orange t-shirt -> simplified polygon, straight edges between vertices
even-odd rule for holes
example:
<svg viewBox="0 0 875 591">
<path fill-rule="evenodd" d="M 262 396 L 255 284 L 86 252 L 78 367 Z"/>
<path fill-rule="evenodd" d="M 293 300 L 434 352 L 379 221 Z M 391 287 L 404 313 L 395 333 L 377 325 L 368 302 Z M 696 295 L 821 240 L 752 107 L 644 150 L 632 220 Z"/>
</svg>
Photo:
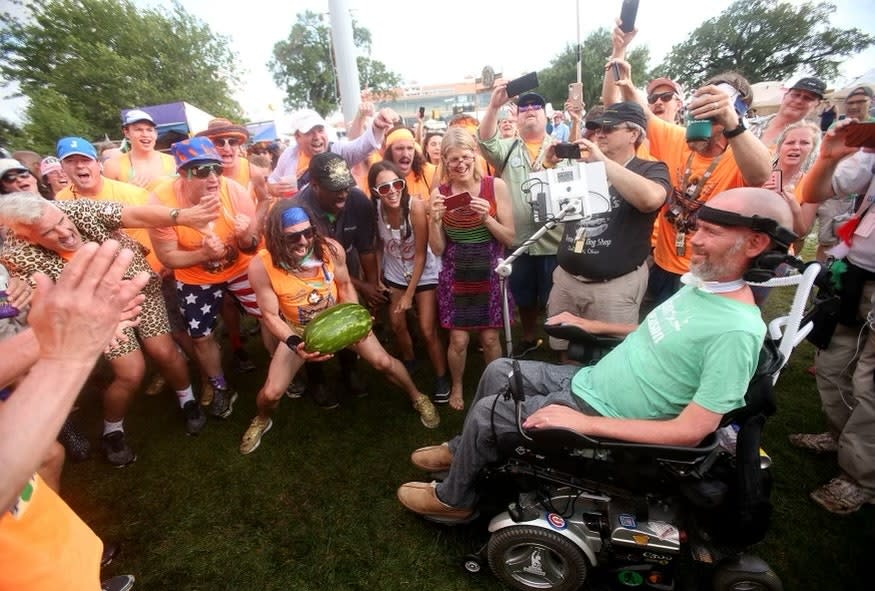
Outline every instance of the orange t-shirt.
<svg viewBox="0 0 875 591">
<path fill-rule="evenodd" d="M 87 196 L 79 194 L 73 190 L 73 184 L 69 185 L 56 194 L 55 201 L 74 200 L 78 198 L 86 198 L 103 201 L 111 201 L 130 206 L 141 206 L 149 204 L 149 193 L 144 189 L 131 184 L 102 177 L 101 187 L 97 194 Z M 123 231 L 129 236 L 147 249 L 146 259 L 150 266 L 156 273 L 160 272 L 163 266 L 155 254 L 147 228 L 124 228 Z M 170 182 L 165 178 L 156 179 L 155 185 L 159 185 L 163 182 Z"/>
<path fill-rule="evenodd" d="M 436 166 L 427 162 L 423 162 L 422 177 L 417 178 L 412 169 L 407 175 L 406 178 L 408 192 L 411 196 L 415 196 L 419 198 L 424 202 L 428 202 L 431 190 L 434 188 L 434 178 L 436 170 Z"/>
<path fill-rule="evenodd" d="M 334 277 L 334 264 L 330 256 L 327 256 L 322 265 L 314 269 L 312 276 L 306 278 L 285 271 L 274 266 L 270 253 L 265 249 L 258 252 L 278 300 L 280 311 L 289 325 L 299 336 L 303 336 L 303 328 L 320 312 L 337 304 L 338 292 Z"/>
<path fill-rule="evenodd" d="M 100 560 L 103 546 L 101 540 L 36 473 L 21 493 L 11 510 L 0 513 L 0 591 L 54 591 L 60 589 L 68 591 L 100 591 Z"/>
<path fill-rule="evenodd" d="M 668 167 L 672 184 L 675 189 L 680 191 L 683 183 L 685 169 L 691 154 L 690 169 L 690 179 L 701 178 L 712 162 L 713 158 L 704 157 L 691 151 L 685 139 L 685 128 L 653 117 L 649 121 L 647 130 L 650 153 L 657 159 L 665 162 Z M 678 256 L 675 243 L 677 235 L 674 225 L 666 220 L 664 213 L 670 205 L 668 201 L 657 217 L 657 240 L 654 252 L 654 261 L 662 268 L 672 273 L 682 274 L 688 271 L 691 252 L 689 244 L 689 234 L 686 236 L 684 254 Z M 735 160 L 731 146 L 727 147 L 702 189 L 698 201 L 702 203 L 706 202 L 713 196 L 727 189 L 744 186 L 745 182 Z"/>
<path fill-rule="evenodd" d="M 157 151 L 161 165 L 161 174 L 150 180 L 144 188 L 148 191 L 152 191 L 162 182 L 168 179 L 177 176 L 176 167 L 174 158 L 166 154 Z M 119 179 L 114 179 L 127 183 L 135 178 L 136 172 L 134 169 L 130 152 L 114 157 L 117 159 L 119 170 Z"/>
<path fill-rule="evenodd" d="M 255 219 L 255 207 L 246 189 L 234 180 L 222 177 L 220 181 L 219 196 L 222 211 L 210 228 L 199 230 L 183 226 L 174 226 L 153 229 L 154 235 L 161 240 L 176 241 L 181 250 L 199 250 L 207 234 L 215 234 L 224 244 L 234 260 L 226 260 L 224 268 L 210 272 L 201 265 L 175 269 L 175 276 L 177 280 L 190 285 L 210 285 L 227 281 L 237 277 L 245 273 L 252 255 L 241 252 L 237 246 L 234 230 L 234 217 L 238 214 L 245 214 L 251 219 Z M 161 186 L 152 194 L 158 203 L 173 208 L 182 208 L 195 205 L 186 199 L 181 190 L 182 179 L 178 179 L 173 182 Z"/>
</svg>

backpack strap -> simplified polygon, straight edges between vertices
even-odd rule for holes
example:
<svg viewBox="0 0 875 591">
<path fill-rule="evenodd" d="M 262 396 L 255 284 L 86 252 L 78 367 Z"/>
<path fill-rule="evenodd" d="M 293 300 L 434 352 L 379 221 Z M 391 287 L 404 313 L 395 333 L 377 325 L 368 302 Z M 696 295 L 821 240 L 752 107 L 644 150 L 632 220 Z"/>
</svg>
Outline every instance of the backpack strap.
<svg viewBox="0 0 875 591">
<path fill-rule="evenodd" d="M 496 169 L 495 176 L 500 177 L 503 173 L 508 163 L 509 159 L 511 155 L 518 145 L 521 139 L 516 138 L 512 144 L 500 168 Z"/>
</svg>

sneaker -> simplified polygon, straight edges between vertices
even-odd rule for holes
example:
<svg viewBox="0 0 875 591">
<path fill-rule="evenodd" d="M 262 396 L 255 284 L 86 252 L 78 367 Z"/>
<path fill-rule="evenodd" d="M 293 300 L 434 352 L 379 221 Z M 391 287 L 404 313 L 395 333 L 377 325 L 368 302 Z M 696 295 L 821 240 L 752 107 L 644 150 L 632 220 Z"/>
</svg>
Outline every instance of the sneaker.
<svg viewBox="0 0 875 591">
<path fill-rule="evenodd" d="M 66 458 L 75 463 L 84 461 L 88 459 L 90 455 L 91 445 L 88 439 L 74 424 L 70 416 L 65 421 L 58 436 L 58 440 L 65 449 L 66 454 Z"/>
<path fill-rule="evenodd" d="M 166 381 L 164 377 L 159 374 L 156 374 L 148 385 L 144 391 L 145 395 L 150 396 L 154 396 L 159 394 L 163 390 L 166 385 Z"/>
<path fill-rule="evenodd" d="M 299 375 L 296 375 L 286 389 L 285 394 L 288 398 L 295 399 L 301 398 L 306 389 L 306 384 Z"/>
<path fill-rule="evenodd" d="M 446 375 L 436 377 L 434 390 L 432 399 L 435 404 L 447 404 L 449 401 L 451 386 L 449 379 Z"/>
<path fill-rule="evenodd" d="M 308 387 L 308 392 L 315 403 L 322 408 L 327 410 L 337 408 L 339 405 L 339 400 L 336 388 L 329 391 L 325 384 L 318 383 Z"/>
<path fill-rule="evenodd" d="M 129 591 L 133 587 L 135 580 L 134 575 L 121 575 L 101 582 L 101 591 Z"/>
<path fill-rule="evenodd" d="M 206 423 L 206 417 L 197 402 L 193 400 L 189 400 L 184 405 L 182 409 L 185 423 L 185 430 L 188 435 L 196 435 L 202 430 Z"/>
<path fill-rule="evenodd" d="M 240 453 L 246 455 L 252 452 L 259 447 L 262 438 L 265 433 L 271 429 L 272 425 L 272 421 L 269 417 L 265 418 L 256 416 L 252 421 L 244 434 L 239 447 Z"/>
<path fill-rule="evenodd" d="M 415 410 L 420 414 L 421 422 L 426 428 L 433 429 L 440 425 L 440 418 L 435 407 L 429 398 L 425 394 L 420 394 L 413 403 Z"/>
<path fill-rule="evenodd" d="M 200 400 L 200 405 L 206 407 L 210 406 L 214 397 L 214 393 L 212 385 L 207 381 L 202 385 Z"/>
<path fill-rule="evenodd" d="M 102 436 L 102 446 L 107 461 L 115 467 L 120 468 L 124 467 L 136 461 L 137 457 L 133 450 L 127 445 L 124 432 L 120 430 L 116 430 Z"/>
<path fill-rule="evenodd" d="M 788 438 L 790 443 L 797 447 L 810 450 L 819 453 L 825 453 L 836 452 L 838 448 L 838 444 L 836 436 L 828 431 L 823 433 L 809 434 L 791 434 Z"/>
<path fill-rule="evenodd" d="M 539 338 L 533 341 L 520 341 L 518 345 L 514 349 L 512 357 L 518 359 L 538 349 L 543 344 L 543 340 Z"/>
<path fill-rule="evenodd" d="M 209 412 L 213 417 L 225 419 L 230 416 L 233 410 L 233 406 L 237 399 L 238 395 L 234 390 L 229 387 L 223 388 L 217 388 L 213 387 L 214 395 L 209 408 Z"/>
<path fill-rule="evenodd" d="M 813 491 L 810 496 L 818 505 L 830 512 L 843 515 L 858 511 L 865 504 L 875 504 L 875 495 L 867 492 L 846 476 L 842 475 L 833 479 L 828 483 Z"/>
<path fill-rule="evenodd" d="M 235 368 L 238 373 L 248 373 L 256 369 L 255 365 L 251 360 L 245 349 L 241 348 L 234 351 L 233 354 L 235 364 Z"/>
</svg>

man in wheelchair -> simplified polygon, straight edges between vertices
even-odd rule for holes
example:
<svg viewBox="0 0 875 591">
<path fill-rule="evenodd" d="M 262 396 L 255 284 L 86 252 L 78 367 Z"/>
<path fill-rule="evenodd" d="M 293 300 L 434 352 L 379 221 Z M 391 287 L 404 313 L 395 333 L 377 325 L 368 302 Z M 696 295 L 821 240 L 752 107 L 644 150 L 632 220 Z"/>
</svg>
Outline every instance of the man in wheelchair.
<svg viewBox="0 0 875 591">
<path fill-rule="evenodd" d="M 651 312 L 639 327 L 590 321 L 566 313 L 549 319 L 548 323 L 574 323 L 590 333 L 629 336 L 595 365 L 584 367 L 520 361 L 525 400 L 522 404 L 523 428 L 529 430 L 564 428 L 589 436 L 632 442 L 692 447 L 717 429 L 724 414 L 743 406 L 745 393 L 756 368 L 766 329 L 743 275 L 758 266 L 761 256 L 775 250 L 786 250 L 792 239 L 792 214 L 787 204 L 774 192 L 756 188 L 738 188 L 718 194 L 698 210 L 698 228 L 690 242 L 693 252 L 686 287 Z M 398 488 L 398 500 L 408 509 L 432 521 L 455 524 L 472 518 L 477 501 L 476 480 L 481 470 L 501 459 L 496 438 L 518 430 L 514 402 L 501 396 L 507 385 L 512 361 L 500 358 L 486 368 L 460 435 L 447 443 L 417 449 L 411 457 L 413 464 L 429 472 L 450 471 L 441 483 L 409 482 Z"/>
</svg>

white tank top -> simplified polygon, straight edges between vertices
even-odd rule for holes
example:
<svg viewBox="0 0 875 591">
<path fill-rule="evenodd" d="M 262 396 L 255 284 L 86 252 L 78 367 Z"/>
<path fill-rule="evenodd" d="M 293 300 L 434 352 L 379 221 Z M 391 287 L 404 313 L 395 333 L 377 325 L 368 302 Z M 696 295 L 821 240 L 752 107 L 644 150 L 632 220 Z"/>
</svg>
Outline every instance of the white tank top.
<svg viewBox="0 0 875 591">
<path fill-rule="evenodd" d="M 385 278 L 392 283 L 405 286 L 409 285 L 413 270 L 415 250 L 415 240 L 412 230 L 406 239 L 401 239 L 406 230 L 403 224 L 399 229 L 392 229 L 384 219 L 382 202 L 378 206 L 378 218 L 377 223 L 379 235 L 383 244 L 382 271 Z M 427 245 L 425 266 L 418 285 L 436 285 L 440 268 L 440 261 Z"/>
</svg>

